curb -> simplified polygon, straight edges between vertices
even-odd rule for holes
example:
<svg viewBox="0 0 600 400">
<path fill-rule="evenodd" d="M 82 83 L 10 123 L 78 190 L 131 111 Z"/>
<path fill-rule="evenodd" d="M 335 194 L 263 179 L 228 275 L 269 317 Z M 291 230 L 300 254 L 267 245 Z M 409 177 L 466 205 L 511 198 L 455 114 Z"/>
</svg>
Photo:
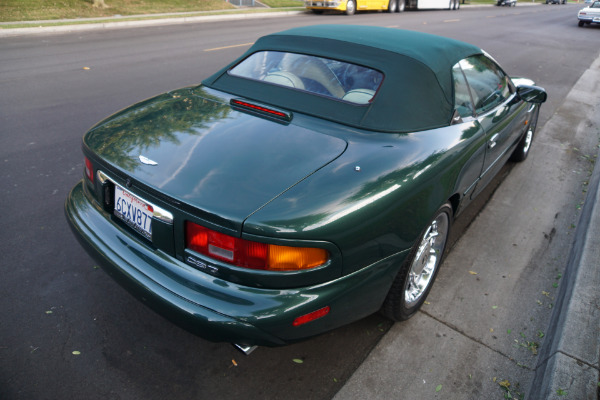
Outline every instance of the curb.
<svg viewBox="0 0 600 400">
<path fill-rule="evenodd" d="M 261 13 L 239 13 L 227 15 L 223 14 L 218 15 L 173 17 L 132 21 L 118 21 L 124 17 L 113 17 L 113 20 L 108 20 L 105 22 L 82 24 L 40 27 L 26 28 L 0 29 L 0 38 L 28 35 L 43 34 L 61 33 L 81 31 L 88 31 L 110 29 L 117 29 L 169 25 L 204 22 L 212 22 L 264 18 L 271 18 L 296 15 L 307 13 L 306 9 L 301 11 L 289 11 Z M 71 20 L 75 23 L 79 20 Z"/>
<path fill-rule="evenodd" d="M 582 399 L 597 400 L 600 395 L 599 357 L 600 353 L 600 301 L 597 296 L 600 283 L 600 181 L 599 149 L 593 171 L 589 179 L 588 190 L 575 234 L 575 239 L 564 274 L 563 281 L 557 296 L 557 303 L 552 314 L 549 326 L 549 339 L 541 348 L 539 360 L 528 397 L 530 399 Z M 597 82 L 600 75 L 600 58 L 597 59 L 576 84 L 573 89 L 585 88 L 587 93 L 592 93 L 590 83 Z M 594 117 L 600 110 L 600 103 L 597 98 L 588 119 L 581 121 L 589 127 L 600 129 L 600 118 Z"/>
</svg>

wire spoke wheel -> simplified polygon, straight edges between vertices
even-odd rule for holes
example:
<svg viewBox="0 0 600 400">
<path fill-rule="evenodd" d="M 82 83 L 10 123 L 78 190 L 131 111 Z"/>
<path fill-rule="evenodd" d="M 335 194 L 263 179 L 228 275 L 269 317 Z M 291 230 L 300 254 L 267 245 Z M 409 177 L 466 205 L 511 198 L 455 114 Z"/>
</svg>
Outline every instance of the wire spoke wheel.
<svg viewBox="0 0 600 400">
<path fill-rule="evenodd" d="M 539 106 L 536 106 L 529 118 L 528 126 L 526 131 L 523 137 L 517 146 L 514 152 L 511 156 L 511 160 L 519 162 L 524 161 L 527 157 L 531 148 L 537 125 L 539 114 Z"/>
<path fill-rule="evenodd" d="M 408 309 L 418 302 L 431 284 L 436 270 L 440 263 L 447 239 L 448 229 L 448 215 L 442 212 L 432 223 L 425 232 L 409 271 L 405 289 L 405 304 Z"/>
</svg>

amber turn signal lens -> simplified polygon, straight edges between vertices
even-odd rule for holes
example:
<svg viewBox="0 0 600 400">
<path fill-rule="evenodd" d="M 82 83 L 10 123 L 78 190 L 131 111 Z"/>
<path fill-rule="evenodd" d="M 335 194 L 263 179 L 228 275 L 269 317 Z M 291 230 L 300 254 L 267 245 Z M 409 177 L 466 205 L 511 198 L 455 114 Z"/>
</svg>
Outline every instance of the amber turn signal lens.
<svg viewBox="0 0 600 400">
<path fill-rule="evenodd" d="M 269 257 L 268 261 L 269 269 L 276 270 L 289 270 L 308 269 L 316 267 L 325 263 L 328 259 L 327 250 L 316 248 L 305 248 L 273 245 L 269 245 Z"/>
</svg>

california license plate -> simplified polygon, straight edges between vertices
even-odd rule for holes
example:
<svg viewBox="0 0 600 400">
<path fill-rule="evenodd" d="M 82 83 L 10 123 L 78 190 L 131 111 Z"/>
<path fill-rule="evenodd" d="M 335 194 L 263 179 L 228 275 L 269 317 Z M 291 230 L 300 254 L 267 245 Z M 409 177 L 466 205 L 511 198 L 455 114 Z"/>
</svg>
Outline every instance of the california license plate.
<svg viewBox="0 0 600 400">
<path fill-rule="evenodd" d="M 146 238 L 150 240 L 152 239 L 152 225 L 153 207 L 133 194 L 117 185 L 115 185 L 115 201 L 114 214 Z"/>
</svg>

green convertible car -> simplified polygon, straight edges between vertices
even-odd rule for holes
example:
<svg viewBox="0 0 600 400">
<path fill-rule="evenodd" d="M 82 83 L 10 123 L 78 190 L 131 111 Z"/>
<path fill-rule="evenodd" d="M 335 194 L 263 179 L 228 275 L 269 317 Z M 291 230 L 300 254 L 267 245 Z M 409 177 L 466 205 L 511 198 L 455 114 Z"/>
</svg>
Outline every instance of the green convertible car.
<svg viewBox="0 0 600 400">
<path fill-rule="evenodd" d="M 66 202 L 66 216 L 78 240 L 112 277 L 158 313 L 207 340 L 231 342 L 246 350 L 256 345 L 283 345 L 324 332 L 380 311 L 393 320 L 406 320 L 422 306 L 438 272 L 453 221 L 509 159 L 524 161 L 530 150 L 541 103 L 546 100 L 546 92 L 525 78 L 510 78 L 490 56 L 476 46 L 429 34 L 368 26 L 320 25 L 292 29 L 260 38 L 244 55 L 197 86 L 176 90 L 134 105 L 95 125 L 83 138 L 84 178 L 71 191 Z"/>
</svg>

